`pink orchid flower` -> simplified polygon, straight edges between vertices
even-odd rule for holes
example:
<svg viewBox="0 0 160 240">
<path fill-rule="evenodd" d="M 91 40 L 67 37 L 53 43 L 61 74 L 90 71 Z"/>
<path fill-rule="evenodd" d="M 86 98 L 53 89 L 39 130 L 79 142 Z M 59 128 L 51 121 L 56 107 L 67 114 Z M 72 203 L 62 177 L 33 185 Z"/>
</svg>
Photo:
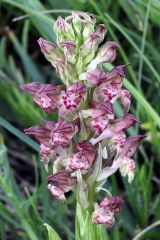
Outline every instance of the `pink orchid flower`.
<svg viewBox="0 0 160 240">
<path fill-rule="evenodd" d="M 57 109 L 57 105 L 56 103 L 59 96 L 61 90 L 60 86 L 55 86 L 51 84 L 44 84 L 36 82 L 33 82 L 28 84 L 22 85 L 19 87 L 23 90 L 26 91 L 32 95 L 33 99 L 45 112 L 50 113 L 54 110 Z"/>
<path fill-rule="evenodd" d="M 104 224 L 108 226 L 112 226 L 114 224 L 115 220 L 114 215 L 120 211 L 122 207 L 123 203 L 123 202 L 122 198 L 115 196 L 117 197 L 112 197 L 106 198 L 102 201 L 100 202 L 99 206 L 96 206 L 96 208 L 92 215 L 92 221 L 96 224 Z"/>
<path fill-rule="evenodd" d="M 68 176 L 69 175 L 65 172 L 61 171 L 62 172 L 58 172 L 52 175 L 47 177 L 48 183 L 48 188 L 53 196 L 55 196 L 55 197 L 63 202 L 67 199 L 65 197 L 65 193 L 66 193 L 72 189 L 75 186 L 76 182 L 76 178 Z"/>
</svg>

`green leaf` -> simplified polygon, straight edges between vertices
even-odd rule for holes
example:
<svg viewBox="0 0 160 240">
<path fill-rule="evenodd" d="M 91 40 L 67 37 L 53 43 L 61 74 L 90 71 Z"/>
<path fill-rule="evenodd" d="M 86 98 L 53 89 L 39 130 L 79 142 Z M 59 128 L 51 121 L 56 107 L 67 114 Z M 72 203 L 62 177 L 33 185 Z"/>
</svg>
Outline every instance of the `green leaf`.
<svg viewBox="0 0 160 240">
<path fill-rule="evenodd" d="M 55 230 L 47 224 L 45 222 L 44 226 L 47 228 L 48 234 L 48 240 L 61 240 L 61 239 Z"/>
</svg>

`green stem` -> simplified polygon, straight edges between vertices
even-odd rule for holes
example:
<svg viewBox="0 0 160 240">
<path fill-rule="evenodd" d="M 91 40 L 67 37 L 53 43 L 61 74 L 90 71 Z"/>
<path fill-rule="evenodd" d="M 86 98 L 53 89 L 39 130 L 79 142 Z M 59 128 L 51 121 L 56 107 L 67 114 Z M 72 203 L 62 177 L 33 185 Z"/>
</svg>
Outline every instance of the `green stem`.
<svg viewBox="0 0 160 240">
<path fill-rule="evenodd" d="M 95 195 L 95 184 L 94 184 L 89 187 L 88 196 L 89 205 L 88 210 L 91 216 L 92 212 L 93 214 L 94 209 Z"/>
<path fill-rule="evenodd" d="M 97 225 L 92 222 L 92 214 L 94 211 L 94 203 L 96 200 L 96 186 L 95 182 L 90 186 L 88 188 L 88 201 L 89 205 L 86 209 L 86 207 L 79 197 L 82 193 L 80 189 L 76 189 L 81 192 L 77 194 L 77 201 L 76 220 L 76 240 L 97 240 L 102 240 L 103 238 L 102 226 L 101 225 Z"/>
</svg>

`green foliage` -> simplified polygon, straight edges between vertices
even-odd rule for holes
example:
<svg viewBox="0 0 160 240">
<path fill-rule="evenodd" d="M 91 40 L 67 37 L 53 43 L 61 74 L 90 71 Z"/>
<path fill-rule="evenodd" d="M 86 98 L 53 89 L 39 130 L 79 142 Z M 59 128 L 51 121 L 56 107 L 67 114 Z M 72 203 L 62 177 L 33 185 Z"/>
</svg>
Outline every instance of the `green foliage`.
<svg viewBox="0 0 160 240">
<path fill-rule="evenodd" d="M 60 238 L 54 229 L 47 224 L 45 222 L 44 226 L 47 228 L 48 234 L 48 240 L 62 240 Z"/>
<path fill-rule="evenodd" d="M 51 41 L 55 41 L 55 36 L 53 30 L 53 23 L 58 15 L 66 16 L 70 10 L 87 11 L 96 14 L 99 21 L 108 25 L 108 38 L 117 41 L 121 45 L 119 60 L 116 64 L 131 63 L 132 66 L 128 67 L 125 87 L 129 89 L 133 97 L 132 113 L 139 117 L 144 124 L 138 129 L 134 127 L 130 133 L 134 135 L 137 131 L 148 134 L 136 159 L 137 170 L 134 182 L 130 186 L 125 179 L 120 179 L 118 175 L 111 178 L 107 185 L 112 194 L 118 194 L 124 196 L 125 203 L 123 212 L 118 216 L 118 220 L 114 227 L 106 230 L 100 227 L 97 228 L 97 239 L 100 239 L 98 233 L 103 231 L 103 240 L 131 239 L 160 218 L 160 211 L 159 207 L 160 201 L 160 181 L 157 170 L 160 164 L 160 106 L 159 102 L 160 78 L 159 69 L 160 61 L 159 30 L 160 22 L 159 18 L 160 12 L 159 0 L 114 0 L 79 0 L 75 1 L 41 0 L 27 1 L 21 0 L 0 0 L 0 7 L 1 22 L 0 31 L 0 124 L 5 141 L 5 145 L 0 138 L 0 194 L 0 237 L 3 240 L 11 238 L 17 240 L 22 239 L 26 240 L 49 239 L 43 225 L 47 221 L 48 234 L 55 234 L 54 239 L 60 239 L 49 225 L 59 232 L 62 239 L 74 240 L 74 210 L 75 200 L 73 195 L 69 196 L 67 203 L 63 205 L 51 197 L 46 188 L 46 176 L 44 168 L 39 160 L 38 145 L 19 130 L 38 123 L 38 118 L 46 116 L 32 101 L 28 95 L 19 91 L 18 85 L 34 81 L 59 83 L 52 68 L 41 54 L 36 40 L 41 37 Z M 34 183 L 30 184 L 28 178 L 22 177 L 22 173 L 12 166 L 12 156 L 7 154 L 12 148 L 13 144 L 21 155 L 27 155 L 33 164 L 29 174 L 33 175 Z M 140 239 L 160 239 L 160 234 L 156 225 L 152 230 L 144 232 Z M 89 217 L 81 222 L 77 221 L 77 230 L 81 224 L 85 227 L 85 221 L 90 221 Z M 24 142 L 23 146 L 18 147 L 19 139 Z M 21 17 L 13 23 L 12 18 Z M 111 65 L 106 64 L 105 68 L 110 69 Z M 117 107 L 117 114 L 121 114 L 120 109 Z M 13 162 L 19 164 L 16 157 Z"/>
</svg>

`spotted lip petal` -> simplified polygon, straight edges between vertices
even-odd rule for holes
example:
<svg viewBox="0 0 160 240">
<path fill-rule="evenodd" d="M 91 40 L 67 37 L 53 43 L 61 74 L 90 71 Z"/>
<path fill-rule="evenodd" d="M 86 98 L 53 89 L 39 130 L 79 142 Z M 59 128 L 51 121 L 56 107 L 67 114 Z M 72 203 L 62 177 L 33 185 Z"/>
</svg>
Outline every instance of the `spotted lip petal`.
<svg viewBox="0 0 160 240">
<path fill-rule="evenodd" d="M 99 86 L 96 88 L 95 89 L 93 95 L 93 101 L 97 102 L 98 103 L 110 101 L 108 102 L 114 102 L 119 95 L 120 91 L 118 87 L 114 84 L 110 84 L 103 82 L 105 83 L 103 83 Z"/>
<path fill-rule="evenodd" d="M 85 141 L 81 141 L 80 143 L 76 144 L 75 149 L 78 151 L 82 151 L 83 153 L 87 158 L 89 163 L 92 164 L 93 161 L 96 155 L 96 150 L 91 142 L 87 140 L 83 140 Z"/>
<path fill-rule="evenodd" d="M 87 90 L 85 85 L 81 83 L 77 82 L 76 83 L 67 88 L 66 92 L 63 93 L 60 98 L 59 103 L 60 107 L 59 108 L 59 115 L 63 117 L 64 116 L 68 115 L 68 114 L 73 112 L 79 109 L 79 108 L 81 104 L 85 99 L 86 98 L 86 94 Z"/>
<path fill-rule="evenodd" d="M 46 144 L 41 143 L 40 146 L 40 153 L 42 157 L 47 157 L 48 158 L 48 162 L 49 162 L 49 158 L 51 153 L 51 149 L 50 146 L 44 145 Z"/>
<path fill-rule="evenodd" d="M 114 216 L 116 212 L 117 213 L 120 212 L 121 208 L 122 209 L 123 202 L 122 198 L 116 196 L 114 197 L 107 197 L 102 200 L 97 208 L 93 213 L 92 215 L 92 219 L 93 223 L 98 224 L 103 224 L 108 226 L 112 226 L 114 224 L 115 220 Z"/>
<path fill-rule="evenodd" d="M 111 157 L 112 155 L 112 153 L 113 155 L 115 151 L 116 155 L 121 153 L 122 150 L 124 145 L 126 142 L 126 136 L 125 132 L 122 131 L 120 132 L 111 138 L 109 142 L 108 143 L 108 147 L 110 154 Z"/>
<path fill-rule="evenodd" d="M 93 212 L 92 217 L 92 219 L 93 223 L 98 224 L 103 224 L 107 226 L 112 226 L 114 224 L 115 220 L 114 216 L 114 212 L 109 210 L 109 209 L 100 208 L 98 209 L 97 210 Z"/>
<path fill-rule="evenodd" d="M 87 140 L 85 140 L 75 145 L 75 149 L 74 154 L 71 154 L 69 164 L 67 167 L 67 170 L 72 171 L 74 171 L 81 170 L 82 172 L 83 173 L 89 170 L 95 158 L 96 154 L 96 150 L 92 144 Z"/>
</svg>

